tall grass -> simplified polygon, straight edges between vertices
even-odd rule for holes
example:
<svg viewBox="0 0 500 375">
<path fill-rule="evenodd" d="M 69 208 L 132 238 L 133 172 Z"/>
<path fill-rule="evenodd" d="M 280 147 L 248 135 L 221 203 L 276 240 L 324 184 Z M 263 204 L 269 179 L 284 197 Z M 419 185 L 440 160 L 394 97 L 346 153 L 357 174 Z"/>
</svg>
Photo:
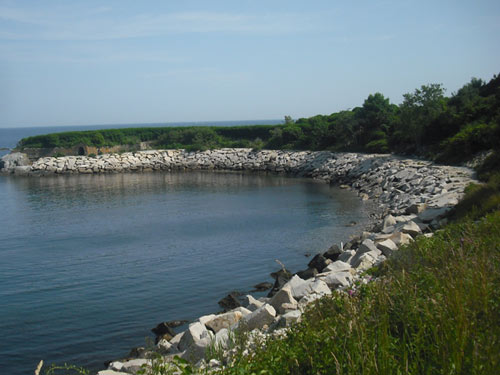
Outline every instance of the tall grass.
<svg viewBox="0 0 500 375">
<path fill-rule="evenodd" d="M 422 238 L 400 251 L 398 255 L 387 263 L 378 281 L 362 287 L 354 296 L 340 294 L 320 300 L 308 310 L 302 323 L 293 327 L 284 341 L 269 339 L 248 356 L 238 355 L 233 364 L 221 373 L 230 374 L 500 374 L 500 212 L 495 212 L 475 223 L 471 221 L 454 224 L 430 239 Z"/>
</svg>

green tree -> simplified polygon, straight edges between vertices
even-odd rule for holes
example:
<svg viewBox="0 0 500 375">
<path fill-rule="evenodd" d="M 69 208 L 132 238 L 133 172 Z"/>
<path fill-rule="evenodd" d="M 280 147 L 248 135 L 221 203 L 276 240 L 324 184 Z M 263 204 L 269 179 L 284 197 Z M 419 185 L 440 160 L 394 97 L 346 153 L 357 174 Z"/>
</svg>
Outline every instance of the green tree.
<svg viewBox="0 0 500 375">
<path fill-rule="evenodd" d="M 446 99 L 444 95 L 445 90 L 441 84 L 431 84 L 427 85 L 422 85 L 420 89 L 416 89 L 413 93 L 407 93 L 403 95 L 404 100 L 400 107 L 398 130 L 398 139 L 404 143 L 402 146 L 408 150 L 415 151 L 419 150 L 422 146 L 424 142 L 423 137 L 427 130 L 434 125 L 446 109 Z"/>
<path fill-rule="evenodd" d="M 357 119 L 354 134 L 358 148 L 373 152 L 387 152 L 387 134 L 394 119 L 395 113 L 398 108 L 394 105 L 390 104 L 389 99 L 384 97 L 380 92 L 374 94 L 370 94 L 364 102 L 362 107 L 355 110 Z M 370 142 L 372 146 L 367 146 Z"/>
</svg>

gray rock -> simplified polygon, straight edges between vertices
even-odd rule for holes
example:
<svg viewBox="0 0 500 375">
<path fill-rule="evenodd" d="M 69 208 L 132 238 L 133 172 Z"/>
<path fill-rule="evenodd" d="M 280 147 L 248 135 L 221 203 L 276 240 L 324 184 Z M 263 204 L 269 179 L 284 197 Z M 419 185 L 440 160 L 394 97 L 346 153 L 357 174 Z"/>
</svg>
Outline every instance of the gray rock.
<svg viewBox="0 0 500 375">
<path fill-rule="evenodd" d="M 365 269 L 367 261 L 368 261 L 372 258 L 374 263 L 377 258 L 382 253 L 376 246 L 372 240 L 366 238 L 362 243 L 356 252 L 354 256 L 350 261 L 351 266 L 354 268 L 360 268 Z M 362 256 L 368 254 L 371 258 L 364 257 Z M 361 268 L 361 263 L 365 264 Z"/>
<path fill-rule="evenodd" d="M 450 208 L 446 207 L 443 207 L 439 208 L 428 208 L 424 211 L 420 213 L 419 213 L 418 217 L 425 223 L 429 223 L 435 220 L 438 220 L 444 217 L 450 209 Z"/>
<path fill-rule="evenodd" d="M 338 261 L 342 261 L 343 262 L 348 263 L 353 256 L 355 255 L 355 251 L 353 250 L 346 250 L 339 256 Z"/>
<path fill-rule="evenodd" d="M 287 313 L 281 316 L 280 317 L 277 323 L 276 327 L 279 328 L 289 327 L 292 323 L 298 322 L 301 320 L 302 312 L 299 310 L 295 310 Z"/>
<path fill-rule="evenodd" d="M 343 272 L 348 271 L 351 269 L 351 265 L 348 263 L 344 262 L 340 260 L 338 260 L 328 265 L 323 271 L 324 272 Z"/>
<path fill-rule="evenodd" d="M 244 328 L 250 331 L 254 329 L 261 329 L 265 325 L 269 326 L 273 322 L 276 315 L 275 309 L 269 304 L 266 304 L 250 314 L 246 316 L 241 319 L 238 325 L 239 328 Z"/>
<path fill-rule="evenodd" d="M 377 244 L 377 248 L 382 251 L 383 254 L 387 257 L 391 256 L 393 252 L 398 250 L 398 249 L 397 245 L 389 238 L 382 241 Z"/>
<path fill-rule="evenodd" d="M 216 347 L 220 348 L 227 349 L 229 345 L 229 330 L 225 328 L 222 329 L 216 333 L 214 343 Z"/>
<path fill-rule="evenodd" d="M 170 353 L 174 348 L 175 350 L 174 345 L 173 345 L 168 341 L 165 339 L 163 339 L 159 341 L 156 346 L 158 350 L 158 352 L 162 354 L 166 354 Z"/>
<path fill-rule="evenodd" d="M 397 223 L 396 222 L 395 218 L 391 215 L 388 215 L 384 218 L 383 223 L 383 229 L 387 228 L 388 227 L 393 226 Z"/>
<path fill-rule="evenodd" d="M 414 222 L 412 221 L 410 221 L 406 223 L 400 228 L 400 232 L 408 234 L 413 237 L 417 236 L 417 235 L 422 233 L 422 231 L 418 225 Z"/>
<path fill-rule="evenodd" d="M 0 169 L 10 170 L 14 170 L 16 166 L 17 167 L 24 166 L 29 166 L 30 164 L 29 158 L 26 154 L 18 152 L 14 152 L 3 156 L 0 160 Z"/>
<path fill-rule="evenodd" d="M 194 364 L 201 360 L 205 358 L 206 352 L 209 347 L 213 341 L 213 337 L 205 336 L 195 341 L 189 345 L 186 349 L 180 356 L 182 358 Z"/>
<path fill-rule="evenodd" d="M 329 288 L 334 289 L 341 287 L 346 287 L 352 284 L 352 275 L 350 272 L 342 271 L 332 272 L 325 273 L 318 275 L 318 279 L 319 278 L 327 284 Z"/>
<path fill-rule="evenodd" d="M 252 296 L 251 295 L 247 295 L 243 298 L 244 304 L 248 310 L 253 311 L 254 311 L 263 305 L 264 303 L 259 301 Z"/>
<path fill-rule="evenodd" d="M 410 206 L 406 209 L 406 212 L 409 214 L 417 214 L 417 215 L 421 213 L 426 209 L 427 205 L 424 203 L 420 203 L 418 204 L 414 204 Z"/>
<path fill-rule="evenodd" d="M 284 286 L 279 292 L 275 294 L 269 302 L 270 305 L 276 310 L 278 314 L 283 314 L 285 309 L 282 305 L 284 304 L 297 305 L 297 301 L 293 298 L 290 288 L 286 286 Z"/>
<path fill-rule="evenodd" d="M 324 281 L 320 280 L 302 280 L 296 275 L 283 287 L 288 287 L 292 295 L 296 300 L 300 300 L 302 298 L 306 295 L 315 293 L 318 294 L 330 294 L 331 292 L 327 285 Z"/>
<path fill-rule="evenodd" d="M 409 235 L 405 233 L 398 232 L 394 232 L 389 238 L 391 240 L 399 247 L 399 246 L 406 245 L 413 241 L 413 238 Z"/>
<path fill-rule="evenodd" d="M 234 309 L 229 311 L 235 312 L 239 312 L 244 316 L 251 314 L 252 311 L 246 308 L 240 306 L 240 307 Z M 258 302 L 260 302 L 259 300 Z"/>
<path fill-rule="evenodd" d="M 199 318 L 198 317 L 198 321 L 202 324 L 206 325 L 207 322 L 212 320 L 212 319 L 216 317 L 216 315 L 214 314 L 208 314 L 210 315 L 205 315 Z"/>
<path fill-rule="evenodd" d="M 141 370 L 143 365 L 149 365 L 151 364 L 151 360 L 147 359 L 134 359 L 123 362 L 112 362 L 110 365 L 111 369 L 114 370 L 122 371 L 129 374 L 136 374 Z"/>
<path fill-rule="evenodd" d="M 121 371 L 116 371 L 109 369 L 105 370 L 102 370 L 97 373 L 97 375 L 130 375 L 130 373 L 120 372 Z"/>
<path fill-rule="evenodd" d="M 359 272 L 365 271 L 371 268 L 377 263 L 378 255 L 373 254 L 373 252 L 368 252 L 362 254 L 353 265 Z"/>
<path fill-rule="evenodd" d="M 234 311 L 224 313 L 216 316 L 206 322 L 205 326 L 211 330 L 216 333 L 224 328 L 228 328 L 233 325 L 237 323 L 243 316 L 242 312 Z"/>
<path fill-rule="evenodd" d="M 190 324 L 188 328 L 184 333 L 179 342 L 178 347 L 180 351 L 185 351 L 191 346 L 200 341 L 206 338 L 211 339 L 213 335 L 203 324 L 199 322 L 195 322 Z"/>
</svg>

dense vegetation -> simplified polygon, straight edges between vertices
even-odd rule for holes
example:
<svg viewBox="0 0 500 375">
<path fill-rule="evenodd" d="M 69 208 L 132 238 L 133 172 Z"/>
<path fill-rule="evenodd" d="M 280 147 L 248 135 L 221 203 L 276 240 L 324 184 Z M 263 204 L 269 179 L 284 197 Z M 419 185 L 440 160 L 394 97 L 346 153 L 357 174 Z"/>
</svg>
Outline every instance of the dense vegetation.
<svg viewBox="0 0 500 375">
<path fill-rule="evenodd" d="M 223 374 L 446 374 L 500 374 L 500 254 L 500 212 L 496 211 L 477 222 L 468 221 L 451 225 L 432 239 L 421 238 L 385 264 L 385 269 L 378 272 L 382 279 L 362 287 L 353 295 L 336 294 L 321 300 L 309 309 L 301 323 L 293 327 L 283 341 L 270 339 L 258 346 L 254 354 L 249 356 L 238 354 L 234 365 Z"/>
<path fill-rule="evenodd" d="M 445 90 L 441 84 L 430 84 L 403 95 L 404 101 L 398 106 L 392 103 L 380 93 L 369 95 L 362 106 L 328 115 L 319 115 L 309 118 L 303 118 L 293 121 L 289 116 L 285 116 L 285 124 L 276 126 L 195 127 L 131 128 L 59 133 L 25 138 L 20 141 L 18 147 L 71 147 L 82 144 L 100 147 L 124 144 L 136 144 L 142 141 L 152 141 L 156 147 L 169 148 L 184 148 L 192 150 L 226 147 L 243 147 L 278 149 L 349 151 L 412 154 L 447 162 L 460 162 L 481 151 L 497 148 L 500 143 L 500 76 L 496 76 L 487 83 L 480 79 L 474 78 L 449 97 L 445 97 Z"/>
</svg>

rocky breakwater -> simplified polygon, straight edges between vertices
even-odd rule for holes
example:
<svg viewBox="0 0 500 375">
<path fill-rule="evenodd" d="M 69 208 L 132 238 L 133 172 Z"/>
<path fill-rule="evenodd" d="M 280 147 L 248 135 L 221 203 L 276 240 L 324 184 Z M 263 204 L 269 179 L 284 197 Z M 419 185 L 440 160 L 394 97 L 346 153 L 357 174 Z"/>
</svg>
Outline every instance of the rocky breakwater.
<svg viewBox="0 0 500 375">
<path fill-rule="evenodd" d="M 473 180 L 473 172 L 466 168 L 436 165 L 428 161 L 401 158 L 389 155 L 300 151 L 275 151 L 271 150 L 253 151 L 249 149 L 222 149 L 197 152 L 187 152 L 183 150 L 155 150 L 130 153 L 100 155 L 95 157 L 77 156 L 40 158 L 31 165 L 21 167 L 11 164 L 2 170 L 7 173 L 36 175 L 59 174 L 82 174 L 186 170 L 224 170 L 281 173 L 296 176 L 315 178 L 356 190 L 364 200 L 375 199 L 383 206 L 402 214 L 408 207 L 423 204 L 429 207 L 440 207 L 454 206 L 463 193 L 464 187 Z"/>
</svg>

